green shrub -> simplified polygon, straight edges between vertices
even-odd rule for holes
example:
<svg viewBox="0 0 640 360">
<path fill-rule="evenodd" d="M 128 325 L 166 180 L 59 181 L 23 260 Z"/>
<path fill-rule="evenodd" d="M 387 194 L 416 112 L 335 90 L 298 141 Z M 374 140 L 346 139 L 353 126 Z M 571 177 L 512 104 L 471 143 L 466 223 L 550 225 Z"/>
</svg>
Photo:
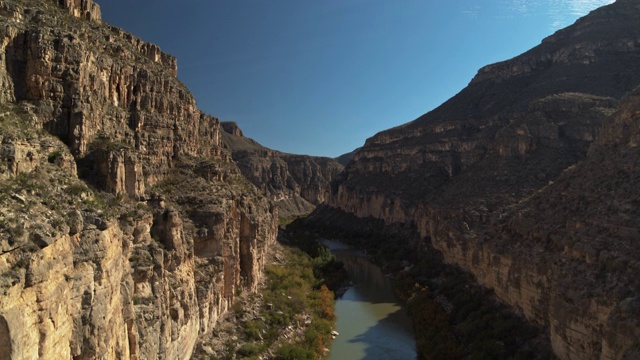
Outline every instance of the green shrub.
<svg viewBox="0 0 640 360">
<path fill-rule="evenodd" d="M 275 359 L 280 360 L 314 360 L 314 353 L 310 350 L 308 350 L 298 345 L 284 344 L 277 350 L 275 355 Z"/>
<path fill-rule="evenodd" d="M 264 327 L 263 323 L 254 321 L 249 321 L 245 323 L 245 327 L 244 331 L 245 337 L 249 340 L 255 340 L 253 341 L 261 340 L 261 336 L 260 333 L 261 331 Z"/>
<path fill-rule="evenodd" d="M 259 354 L 264 350 L 264 346 L 254 343 L 245 343 L 236 350 L 236 354 L 241 357 L 249 357 L 254 356 Z"/>
<path fill-rule="evenodd" d="M 47 157 L 48 162 L 54 164 L 60 157 L 61 159 L 62 154 L 60 150 L 56 150 L 48 154 L 48 159 Z"/>
<path fill-rule="evenodd" d="M 324 348 L 331 339 L 331 332 L 335 316 L 333 311 L 334 303 L 334 295 L 323 282 L 314 276 L 314 266 L 320 263 L 299 249 L 287 248 L 286 253 L 288 261 L 285 265 L 266 265 L 265 272 L 268 280 L 267 287 L 263 293 L 263 302 L 272 304 L 271 308 L 261 313 L 264 317 L 267 328 L 263 336 L 266 341 L 273 341 L 278 335 L 273 329 L 282 328 L 290 325 L 295 321 L 302 322 L 301 314 L 308 314 L 311 318 L 311 324 L 306 328 L 302 339 L 297 343 L 283 346 L 279 352 L 276 358 L 287 359 L 302 359 L 318 357 L 322 357 Z M 256 336 L 256 325 L 248 321 L 245 336 Z"/>
<path fill-rule="evenodd" d="M 87 191 L 89 189 L 83 184 L 77 183 L 79 184 L 74 184 L 70 185 L 65 188 L 65 192 L 69 195 L 74 196 L 78 196 Z"/>
</svg>

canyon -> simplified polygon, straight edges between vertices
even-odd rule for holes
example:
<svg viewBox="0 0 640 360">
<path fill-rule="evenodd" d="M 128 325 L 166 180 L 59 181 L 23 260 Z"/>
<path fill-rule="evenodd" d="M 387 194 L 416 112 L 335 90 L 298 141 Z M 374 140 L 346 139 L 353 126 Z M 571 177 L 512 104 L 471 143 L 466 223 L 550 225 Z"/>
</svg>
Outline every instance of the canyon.
<svg viewBox="0 0 640 360">
<path fill-rule="evenodd" d="M 483 67 L 463 91 L 415 121 L 378 133 L 357 150 L 337 159 L 290 154 L 267 148 L 244 135 L 236 123 L 222 121 L 199 110 L 192 94 L 177 78 L 177 60 L 157 47 L 101 20 L 100 6 L 91 0 L 0 0 L 0 350 L 14 359 L 113 359 L 187 359 L 199 350 L 197 342 L 211 333 L 241 292 L 257 292 L 269 250 L 278 236 L 278 218 L 304 215 L 323 203 L 323 212 L 350 213 L 366 221 L 373 218 L 412 233 L 402 245 L 419 255 L 427 245 L 439 251 L 445 261 L 472 274 L 475 280 L 547 334 L 555 354 L 562 359 L 633 359 L 640 356 L 640 247 L 640 199 L 636 188 L 640 173 L 640 1 L 622 0 L 596 10 L 542 41 L 540 45 L 513 59 Z"/>
</svg>

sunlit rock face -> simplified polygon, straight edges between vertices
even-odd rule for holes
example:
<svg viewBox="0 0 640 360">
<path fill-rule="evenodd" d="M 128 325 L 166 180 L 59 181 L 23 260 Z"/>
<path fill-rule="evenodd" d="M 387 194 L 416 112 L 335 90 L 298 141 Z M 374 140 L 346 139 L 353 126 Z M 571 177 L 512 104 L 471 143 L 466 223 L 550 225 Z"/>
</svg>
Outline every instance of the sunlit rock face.
<svg viewBox="0 0 640 360">
<path fill-rule="evenodd" d="M 177 79 L 177 61 L 155 46 L 100 21 L 100 7 L 92 1 L 1 0 L 0 5 L 0 204 L 0 349 L 3 359 L 190 359 L 197 337 L 215 328 L 217 319 L 229 309 L 237 293 L 244 290 L 255 291 L 262 275 L 266 251 L 276 238 L 278 209 L 243 177 L 222 143 L 219 120 L 200 112 L 191 93 Z M 117 196 L 101 196 L 100 190 Z"/>
<path fill-rule="evenodd" d="M 414 224 L 423 239 L 441 251 L 446 261 L 457 264 L 473 273 L 481 284 L 494 290 L 501 299 L 522 311 L 528 319 L 547 328 L 555 352 L 562 359 L 605 359 L 632 358 L 637 350 L 639 315 L 628 312 L 640 292 L 640 286 L 631 274 L 637 273 L 638 242 L 632 241 L 637 232 L 638 215 L 633 204 L 638 173 L 632 150 L 639 140 L 629 130 L 636 119 L 634 95 L 620 104 L 620 100 L 640 83 L 640 2 L 625 0 L 597 10 L 544 40 L 540 45 L 515 58 L 482 68 L 466 88 L 436 109 L 409 123 L 373 135 L 355 155 L 334 187 L 329 204 L 362 217 L 372 216 L 393 223 Z"/>
<path fill-rule="evenodd" d="M 76 17 L 83 18 L 100 23 L 101 19 L 101 13 L 100 6 L 92 0 L 58 0 L 57 2 L 62 6 L 67 9 L 68 9 L 69 13 Z"/>
<path fill-rule="evenodd" d="M 2 63 L 0 67 L 0 101 L 25 104 L 33 114 L 33 125 L 44 129 L 62 139 L 77 157 L 95 155 L 95 161 L 112 189 L 132 195 L 139 195 L 144 192 L 143 182 L 152 185 L 161 180 L 166 169 L 172 167 L 178 156 L 220 156 L 221 147 L 219 121 L 200 112 L 191 93 L 176 79 L 177 67 L 175 58 L 161 52 L 156 45 L 146 43 L 119 29 L 64 15 L 56 2 L 37 1 L 33 2 L 5 1 L 3 14 L 6 25 L 2 28 Z M 103 154 L 105 149 L 99 145 L 109 145 L 110 154 Z"/>
<path fill-rule="evenodd" d="M 243 175 L 268 196 L 278 204 L 280 216 L 286 216 L 306 214 L 312 211 L 317 205 L 327 202 L 331 193 L 331 183 L 344 168 L 336 159 L 325 157 L 319 157 L 284 153 L 266 148 L 252 139 L 245 137 L 236 123 L 232 122 L 222 122 L 222 136 L 223 142 L 231 149 L 233 160 L 236 161 Z"/>
</svg>

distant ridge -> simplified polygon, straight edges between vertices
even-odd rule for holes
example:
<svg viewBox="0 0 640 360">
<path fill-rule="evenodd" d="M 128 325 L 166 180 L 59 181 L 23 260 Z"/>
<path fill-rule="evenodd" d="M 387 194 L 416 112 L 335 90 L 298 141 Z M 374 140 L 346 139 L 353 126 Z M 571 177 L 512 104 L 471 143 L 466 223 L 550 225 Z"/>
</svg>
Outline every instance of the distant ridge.
<svg viewBox="0 0 640 360">
<path fill-rule="evenodd" d="M 337 160 L 325 157 L 289 154 L 267 148 L 252 139 L 245 137 L 236 122 L 221 122 L 223 141 L 231 151 L 232 156 L 245 176 L 257 187 L 278 204 L 280 217 L 306 214 L 310 213 L 316 206 L 329 200 L 331 182 L 344 168 Z"/>
</svg>

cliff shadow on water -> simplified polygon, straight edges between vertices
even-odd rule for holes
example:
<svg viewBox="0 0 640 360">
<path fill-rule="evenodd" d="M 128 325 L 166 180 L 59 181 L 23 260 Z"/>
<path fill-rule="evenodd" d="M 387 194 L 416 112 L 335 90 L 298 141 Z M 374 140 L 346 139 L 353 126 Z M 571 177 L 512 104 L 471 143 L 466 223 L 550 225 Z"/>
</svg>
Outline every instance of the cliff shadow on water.
<svg viewBox="0 0 640 360">
<path fill-rule="evenodd" d="M 386 225 L 380 220 L 370 218 L 362 219 L 330 207 L 319 207 L 310 215 L 291 224 L 289 231 L 310 232 L 329 239 L 339 239 L 367 253 L 369 258 L 380 266 L 382 277 L 390 279 L 396 296 L 406 309 L 412 322 L 415 334 L 418 359 L 464 359 L 468 358 L 487 359 L 513 358 L 522 359 L 552 359 L 551 346 L 542 329 L 529 324 L 518 311 L 497 300 L 493 293 L 477 285 L 472 276 L 455 266 L 444 263 L 440 254 L 430 246 L 430 241 L 421 241 L 415 229 L 409 225 Z M 349 268 L 357 274 L 360 270 Z M 382 321 L 394 321 L 392 317 Z"/>
<path fill-rule="evenodd" d="M 329 359 L 412 359 L 416 357 L 415 344 L 411 321 L 395 295 L 391 279 L 384 274 L 379 267 L 371 262 L 365 253 L 343 243 L 322 239 L 321 243 L 330 248 L 338 260 L 343 264 L 349 276 L 349 284 L 338 292 L 336 301 L 335 310 L 337 318 L 336 329 L 340 334 L 331 345 Z"/>
</svg>

